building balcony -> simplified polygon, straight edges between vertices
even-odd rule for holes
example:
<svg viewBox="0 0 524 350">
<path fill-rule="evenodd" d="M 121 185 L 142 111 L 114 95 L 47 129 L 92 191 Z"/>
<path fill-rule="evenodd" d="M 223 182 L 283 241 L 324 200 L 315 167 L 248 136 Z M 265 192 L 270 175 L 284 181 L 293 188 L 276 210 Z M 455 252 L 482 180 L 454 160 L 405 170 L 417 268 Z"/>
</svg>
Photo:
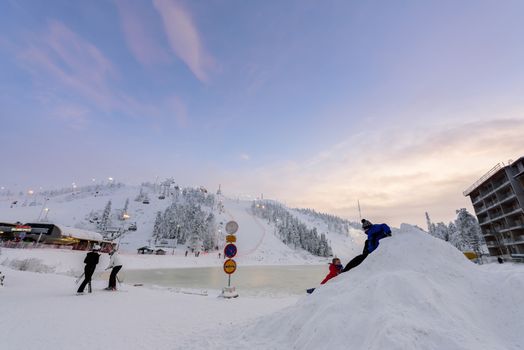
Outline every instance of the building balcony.
<svg viewBox="0 0 524 350">
<path fill-rule="evenodd" d="M 519 178 L 524 176 L 524 170 L 523 170 L 519 172 L 513 176 L 515 179 Z"/>
<path fill-rule="evenodd" d="M 512 208 L 511 208 L 509 212 L 505 213 L 505 216 L 509 216 L 517 214 L 522 213 L 524 212 L 522 208 L 518 207 L 514 207 Z"/>
<path fill-rule="evenodd" d="M 479 190 L 479 197 L 477 197 L 475 201 L 472 199 L 473 205 L 478 204 L 481 200 L 485 199 L 490 196 L 511 184 L 509 179 L 507 178 L 502 182 L 497 182 L 489 189 L 485 191 L 481 192 Z"/>
<path fill-rule="evenodd" d="M 477 215 L 482 214 L 486 212 L 504 204 L 513 199 L 517 198 L 515 194 L 511 192 L 511 195 L 503 198 L 502 200 L 488 203 L 487 202 L 485 206 L 480 207 L 476 213 Z"/>
<path fill-rule="evenodd" d="M 499 232 L 503 233 L 515 230 L 524 229 L 524 224 L 517 224 L 510 227 L 506 228 L 505 228 L 499 231 Z"/>
</svg>

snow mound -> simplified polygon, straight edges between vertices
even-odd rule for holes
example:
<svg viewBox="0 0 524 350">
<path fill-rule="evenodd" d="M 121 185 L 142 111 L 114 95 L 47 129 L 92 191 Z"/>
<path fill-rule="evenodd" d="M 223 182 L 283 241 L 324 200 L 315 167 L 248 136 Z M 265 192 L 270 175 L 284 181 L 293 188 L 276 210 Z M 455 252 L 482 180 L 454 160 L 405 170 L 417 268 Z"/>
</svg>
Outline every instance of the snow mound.
<svg viewBox="0 0 524 350">
<path fill-rule="evenodd" d="M 299 300 L 297 304 L 268 317 L 262 318 L 242 331 L 241 339 L 229 342 L 242 348 L 261 349 L 365 349 L 371 350 L 442 349 L 486 349 L 495 350 L 521 349 L 524 342 L 524 306 L 521 293 L 524 287 L 524 277 L 522 273 L 491 273 L 470 262 L 456 249 L 446 242 L 434 238 L 412 226 L 405 225 L 390 238 L 381 240 L 379 248 L 369 256 L 360 266 L 330 281 L 312 294 Z"/>
<path fill-rule="evenodd" d="M 1 265 L 7 266 L 15 270 L 24 271 L 28 271 L 42 273 L 53 273 L 55 270 L 55 268 L 47 265 L 40 259 L 32 258 L 27 258 L 25 259 L 13 259 L 11 260 L 7 259 L 3 261 Z"/>
</svg>

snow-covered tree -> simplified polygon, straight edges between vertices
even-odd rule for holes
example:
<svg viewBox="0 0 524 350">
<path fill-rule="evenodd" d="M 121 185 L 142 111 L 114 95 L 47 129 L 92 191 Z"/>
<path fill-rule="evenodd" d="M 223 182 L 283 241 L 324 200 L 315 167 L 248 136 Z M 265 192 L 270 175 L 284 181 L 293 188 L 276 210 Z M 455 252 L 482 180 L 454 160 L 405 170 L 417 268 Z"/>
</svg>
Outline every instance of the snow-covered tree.
<svg viewBox="0 0 524 350">
<path fill-rule="evenodd" d="M 135 201 L 140 202 L 142 202 L 145 197 L 145 195 L 143 191 L 143 189 L 141 186 L 139 193 L 135 199 Z"/>
<path fill-rule="evenodd" d="M 156 217 L 153 230 L 153 234 L 152 235 L 155 242 L 161 237 L 162 216 L 162 213 L 159 211 L 158 210 Z"/>
<path fill-rule="evenodd" d="M 436 227 L 436 225 L 432 223 L 428 212 L 425 213 L 427 225 L 428 231 L 428 233 L 433 236 L 437 236 L 435 231 Z"/>
<path fill-rule="evenodd" d="M 97 225 L 97 228 L 99 232 L 104 233 L 106 230 L 111 224 L 111 200 L 109 200 L 104 209 L 102 216 L 99 221 Z"/>
<path fill-rule="evenodd" d="M 449 229 L 447 225 L 442 222 L 440 222 L 436 224 L 434 230 L 434 236 L 441 239 L 445 241 L 449 241 L 450 239 Z"/>
<path fill-rule="evenodd" d="M 303 223 L 301 222 L 286 209 L 281 205 L 275 202 L 274 201 L 256 201 L 252 203 L 251 209 L 254 214 L 275 224 L 277 236 L 287 245 L 293 247 L 294 249 L 301 248 L 317 256 L 328 256 L 332 255 L 332 251 L 324 234 L 319 237 L 316 228 L 310 229 Z"/>
<path fill-rule="evenodd" d="M 482 251 L 482 246 L 484 243 L 480 227 L 476 218 L 468 212 L 466 208 L 462 208 L 456 211 L 457 215 L 455 222 L 458 240 L 461 242 L 463 249 L 471 250 L 480 256 Z"/>
</svg>

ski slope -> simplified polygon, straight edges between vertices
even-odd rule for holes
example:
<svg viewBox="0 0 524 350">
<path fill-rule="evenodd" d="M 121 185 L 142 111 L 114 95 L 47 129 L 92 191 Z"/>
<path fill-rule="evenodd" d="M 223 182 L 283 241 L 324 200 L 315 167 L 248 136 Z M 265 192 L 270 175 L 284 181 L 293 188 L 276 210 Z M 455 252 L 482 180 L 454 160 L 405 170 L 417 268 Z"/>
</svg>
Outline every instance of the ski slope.
<svg viewBox="0 0 524 350">
<path fill-rule="evenodd" d="M 238 255 L 234 258 L 242 263 L 255 263 L 253 262 L 276 264 L 302 264 L 306 262 L 326 262 L 325 258 L 315 257 L 308 253 L 302 250 L 295 250 L 282 243 L 276 236 L 274 226 L 255 216 L 250 213 L 251 201 L 224 200 L 225 210 L 225 217 L 226 221 L 233 220 L 239 224 L 239 229 L 237 233 L 237 239 Z"/>
<path fill-rule="evenodd" d="M 156 215 L 158 211 L 162 212 L 173 202 L 169 197 L 161 200 L 151 187 L 142 187 L 142 191 L 148 196 L 150 204 L 134 201 L 141 188 L 137 186 L 106 188 L 96 194 L 87 192 L 73 192 L 52 197 L 46 200 L 44 196 L 37 194 L 30 195 L 26 194 L 0 197 L 0 222 L 36 222 L 39 217 L 57 225 L 69 226 L 92 231 L 96 231 L 96 224 L 88 221 L 89 214 L 94 211 L 101 213 L 110 199 L 112 203 L 112 227 L 126 227 L 131 223 L 136 223 L 137 231 L 128 231 L 121 237 L 117 241 L 124 256 L 130 256 L 136 253 L 137 248 L 150 245 Z M 213 212 L 219 225 L 217 229 L 222 231 L 218 251 L 203 254 L 197 259 L 190 255 L 185 257 L 186 246 L 180 245 L 175 250 L 169 249 L 171 254 L 166 256 L 153 256 L 128 258 L 129 265 L 134 268 L 192 266 L 221 266 L 222 260 L 217 259 L 225 243 L 225 223 L 234 219 L 239 225 L 237 236 L 238 255 L 234 258 L 241 264 L 257 265 L 302 264 L 327 263 L 330 259 L 316 257 L 301 249 L 296 250 L 284 244 L 275 234 L 275 227 L 264 220 L 252 215 L 250 211 L 251 201 L 221 197 L 225 209 L 222 214 L 215 208 Z M 346 259 L 358 254 L 363 244 L 364 236 L 361 231 L 352 232 L 349 236 L 329 231 L 322 222 L 313 220 L 297 212 L 292 212 L 310 227 L 317 227 L 319 233 L 326 233 L 336 255 Z M 127 221 L 118 220 L 116 213 L 123 208 L 126 199 L 129 199 L 128 213 L 130 217 Z M 63 270 L 59 263 L 53 266 L 62 272 Z M 48 254 L 30 253 L 36 257 Z M 45 215 L 44 208 L 49 208 L 49 212 Z M 18 201 L 17 205 L 12 206 L 13 201 Z M 62 259 L 69 255 L 61 254 Z M 208 212 L 211 208 L 203 207 Z"/>
</svg>

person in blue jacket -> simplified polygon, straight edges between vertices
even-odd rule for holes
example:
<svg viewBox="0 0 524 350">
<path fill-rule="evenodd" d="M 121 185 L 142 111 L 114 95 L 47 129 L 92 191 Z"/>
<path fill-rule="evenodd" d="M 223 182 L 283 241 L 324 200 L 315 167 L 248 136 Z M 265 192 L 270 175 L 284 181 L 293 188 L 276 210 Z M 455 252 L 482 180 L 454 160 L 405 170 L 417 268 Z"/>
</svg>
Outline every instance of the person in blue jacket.
<svg viewBox="0 0 524 350">
<path fill-rule="evenodd" d="M 357 256 L 350 261 L 344 268 L 341 272 L 346 272 L 362 263 L 368 255 L 376 249 L 379 245 L 379 241 L 383 238 L 391 236 L 391 230 L 388 225 L 384 224 L 373 224 L 369 221 L 365 219 L 362 219 L 362 226 L 368 238 L 365 242 L 364 248 L 362 254 Z"/>
</svg>

